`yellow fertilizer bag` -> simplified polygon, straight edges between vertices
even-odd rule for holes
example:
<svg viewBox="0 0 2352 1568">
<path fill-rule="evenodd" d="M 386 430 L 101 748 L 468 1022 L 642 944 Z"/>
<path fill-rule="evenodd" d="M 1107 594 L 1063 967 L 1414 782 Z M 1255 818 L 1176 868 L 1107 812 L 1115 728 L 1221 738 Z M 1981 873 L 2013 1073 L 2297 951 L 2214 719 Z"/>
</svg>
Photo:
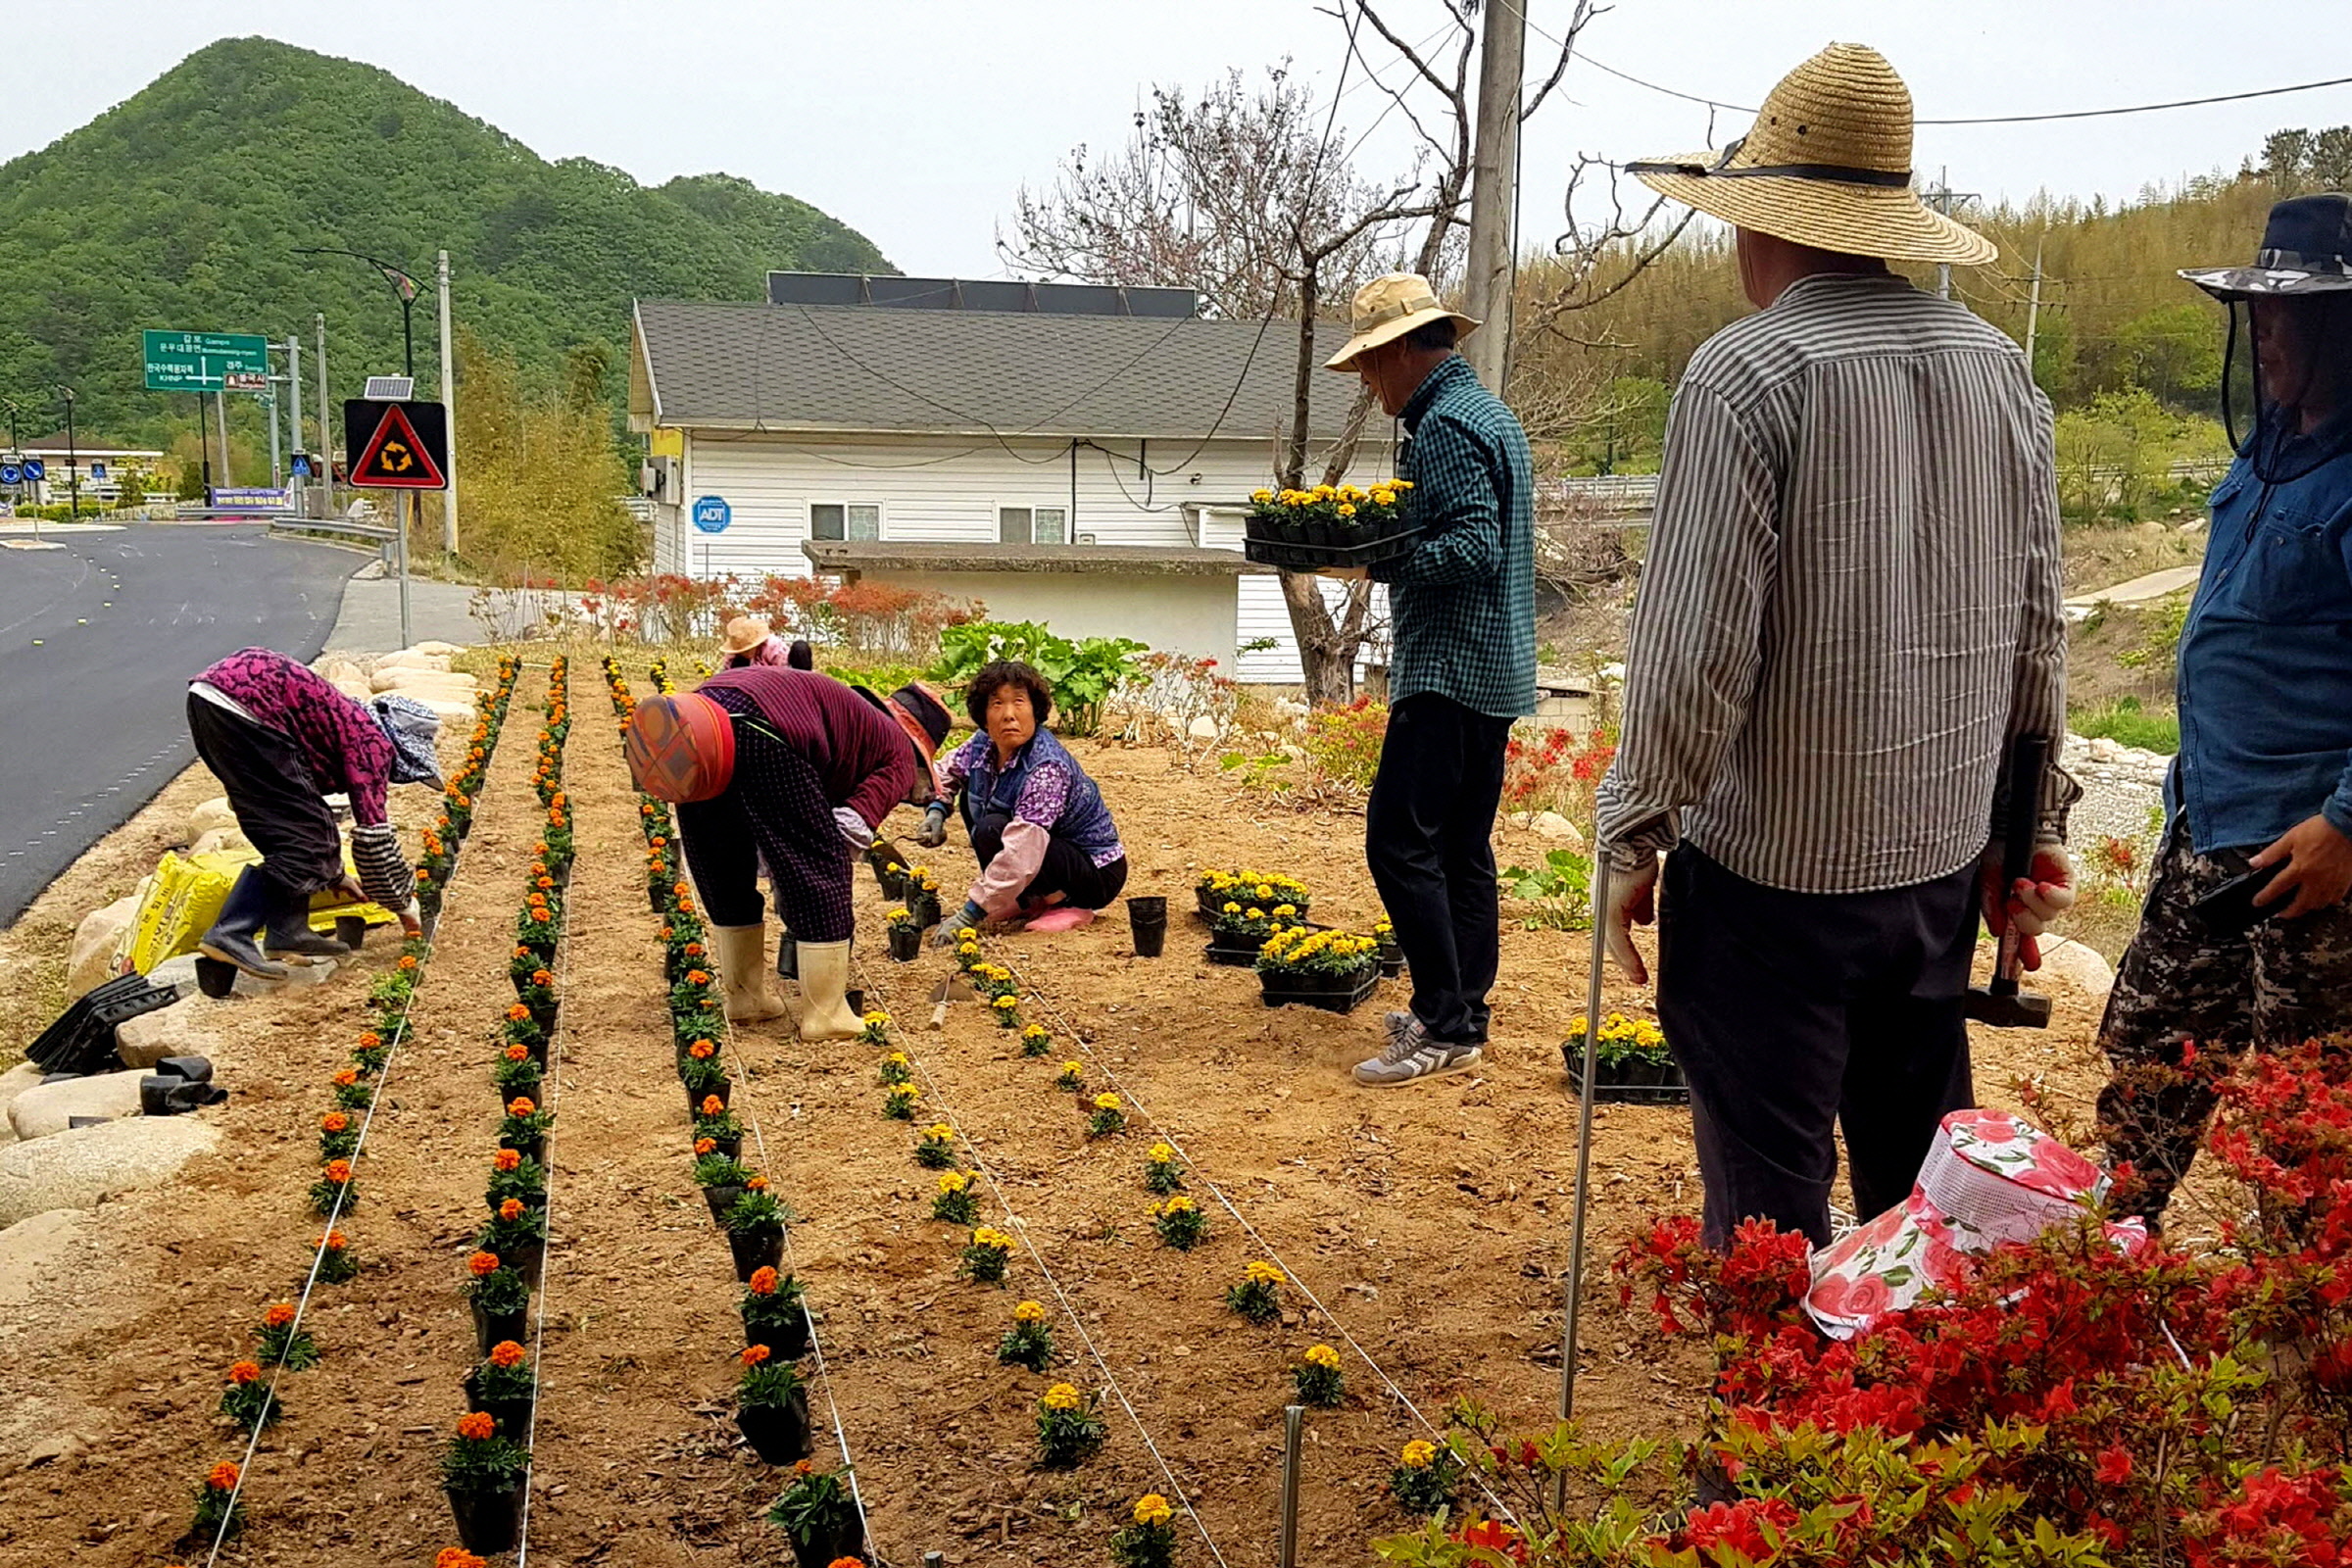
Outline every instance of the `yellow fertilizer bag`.
<svg viewBox="0 0 2352 1568">
<path fill-rule="evenodd" d="M 193 858 L 167 851 L 152 876 L 142 883 L 142 901 L 130 928 L 127 953 L 132 968 L 143 974 L 172 956 L 194 952 L 203 933 L 215 922 L 238 872 L 262 859 L 258 852 L 248 848 L 211 852 Z M 372 926 L 392 922 L 397 916 L 377 905 L 326 890 L 314 895 L 308 918 L 313 928 L 331 932 L 338 916 L 359 916 Z M 346 850 L 345 870 L 354 870 Z"/>
</svg>

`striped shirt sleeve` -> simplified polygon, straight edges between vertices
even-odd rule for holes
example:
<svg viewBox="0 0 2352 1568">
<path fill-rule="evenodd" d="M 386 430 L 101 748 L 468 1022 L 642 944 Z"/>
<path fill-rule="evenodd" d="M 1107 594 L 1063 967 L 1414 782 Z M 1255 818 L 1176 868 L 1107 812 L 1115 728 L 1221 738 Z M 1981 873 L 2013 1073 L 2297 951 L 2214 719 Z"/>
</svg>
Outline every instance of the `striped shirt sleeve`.
<svg viewBox="0 0 2352 1568">
<path fill-rule="evenodd" d="M 2033 415 L 2037 426 L 2030 481 L 2023 611 L 2015 661 L 2015 683 L 2005 740 L 2033 734 L 2050 742 L 2050 764 L 2045 769 L 2036 808 L 2037 836 L 2045 841 L 2065 842 L 2071 806 L 2082 796 L 2081 786 L 2055 761 L 2067 732 L 2066 673 L 2068 632 L 2063 611 L 2064 588 L 2060 515 L 2055 484 L 2051 409 L 2045 396 L 2034 390 Z M 1998 779 L 1990 836 L 1999 839 L 2008 790 L 2007 769 Z"/>
<path fill-rule="evenodd" d="M 1673 402 L 1643 578 L 1632 625 L 1620 750 L 1599 791 L 1598 836 L 1618 868 L 1628 869 L 1679 843 L 1681 809 L 1702 799 L 1714 781 L 1732 739 L 1746 722 L 1762 661 L 1761 617 L 1778 568 L 1777 477 L 1758 432 L 1718 392 L 1687 383 Z"/>
</svg>

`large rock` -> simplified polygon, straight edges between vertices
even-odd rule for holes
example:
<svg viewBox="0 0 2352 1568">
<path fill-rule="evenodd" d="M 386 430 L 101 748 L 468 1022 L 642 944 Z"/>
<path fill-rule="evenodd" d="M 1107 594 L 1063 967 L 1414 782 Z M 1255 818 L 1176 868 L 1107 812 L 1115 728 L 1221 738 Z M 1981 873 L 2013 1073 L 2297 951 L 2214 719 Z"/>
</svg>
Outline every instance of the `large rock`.
<svg viewBox="0 0 2352 1568">
<path fill-rule="evenodd" d="M 188 854 L 192 857 L 213 853 L 229 852 L 252 849 L 250 842 L 236 826 L 209 830 L 189 845 Z"/>
<path fill-rule="evenodd" d="M 386 655 L 376 661 L 374 667 L 377 672 L 393 669 L 407 669 L 447 672 L 451 669 L 451 656 L 426 652 L 420 648 L 410 648 Z"/>
<path fill-rule="evenodd" d="M 464 646 L 437 640 L 425 640 L 414 645 L 412 652 L 448 658 L 466 651 Z"/>
<path fill-rule="evenodd" d="M 0 1076 L 0 1146 L 15 1142 L 15 1135 L 6 1118 L 7 1108 L 17 1097 L 40 1084 L 46 1075 L 40 1067 L 28 1061 L 19 1063 Z"/>
<path fill-rule="evenodd" d="M 113 961 L 119 942 L 136 914 L 140 900 L 133 894 L 90 912 L 77 924 L 69 960 L 68 987 L 70 996 L 78 998 L 114 975 Z"/>
<path fill-rule="evenodd" d="M 1539 836 L 1565 841 L 1572 851 L 1580 853 L 1585 849 L 1585 840 L 1580 830 L 1569 820 L 1555 811 L 1545 810 L 1535 814 L 1531 821 L 1532 828 Z"/>
<path fill-rule="evenodd" d="M 479 683 L 473 675 L 454 671 L 426 669 L 395 665 L 388 667 L 378 667 L 369 677 L 369 685 L 377 693 L 398 691 L 406 694 L 422 696 L 428 694 L 454 699 L 459 698 L 470 699 L 478 690 Z"/>
<path fill-rule="evenodd" d="M 50 1137 L 67 1131 L 73 1118 L 122 1118 L 140 1114 L 139 1081 L 145 1074 L 133 1069 L 76 1078 L 31 1088 L 17 1096 L 8 1106 L 7 1117 L 18 1140 L 26 1141 Z"/>
<path fill-rule="evenodd" d="M 177 1003 L 125 1021 L 116 1027 L 117 1054 L 125 1068 L 148 1070 L 167 1056 L 200 1055 L 220 1059 L 232 1054 L 224 1046 L 234 1038 L 233 1025 L 241 1010 L 233 1000 L 218 1001 L 195 993 L 191 984 Z"/>
<path fill-rule="evenodd" d="M 2040 972 L 2059 976 L 2091 998 L 2105 998 L 2111 990 L 2115 976 L 2113 968 L 2099 952 L 2078 941 L 2067 939 L 2043 947 Z"/>
<path fill-rule="evenodd" d="M 184 825 L 182 839 L 183 843 L 192 843 L 208 832 L 218 829 L 236 827 L 236 820 L 225 795 L 201 802 L 191 809 Z"/>
<path fill-rule="evenodd" d="M 337 959 L 318 958 L 308 964 L 290 963 L 288 980 L 260 979 L 239 971 L 234 980 L 234 995 L 243 997 L 266 996 L 292 986 L 323 985 L 337 970 Z M 197 994 L 196 963 L 198 955 L 189 953 L 176 956 L 154 965 L 146 975 L 153 984 L 176 986 L 184 996 Z"/>
<path fill-rule="evenodd" d="M 0 1148 L 0 1227 L 11 1227 L 29 1217 L 59 1209 L 87 1208 L 114 1195 L 159 1186 L 171 1181 L 191 1158 L 215 1152 L 220 1141 L 220 1130 L 194 1115 L 165 1117 L 131 1117 Z"/>
<path fill-rule="evenodd" d="M 22 1306 L 30 1299 L 41 1280 L 61 1273 L 78 1245 L 89 1232 L 92 1221 L 88 1215 L 75 1209 L 61 1209 L 28 1217 L 0 1230 L 0 1307 Z"/>
</svg>

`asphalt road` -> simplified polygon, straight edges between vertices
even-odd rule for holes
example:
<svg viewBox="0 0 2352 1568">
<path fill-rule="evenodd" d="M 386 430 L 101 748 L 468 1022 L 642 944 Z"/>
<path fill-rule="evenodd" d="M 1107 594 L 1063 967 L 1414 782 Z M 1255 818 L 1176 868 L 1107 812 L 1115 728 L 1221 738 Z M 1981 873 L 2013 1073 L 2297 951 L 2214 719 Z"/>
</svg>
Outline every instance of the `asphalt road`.
<svg viewBox="0 0 2352 1568">
<path fill-rule="evenodd" d="M 187 681 L 213 661 L 246 646 L 266 646 L 309 662 L 321 650 L 335 622 L 347 577 L 364 558 L 327 546 L 270 538 L 260 525 L 206 526 L 162 524 L 53 536 L 63 550 L 0 550 L 0 927 L 13 922 L 39 892 L 96 840 L 127 819 L 194 758 L 184 716 Z"/>
</svg>

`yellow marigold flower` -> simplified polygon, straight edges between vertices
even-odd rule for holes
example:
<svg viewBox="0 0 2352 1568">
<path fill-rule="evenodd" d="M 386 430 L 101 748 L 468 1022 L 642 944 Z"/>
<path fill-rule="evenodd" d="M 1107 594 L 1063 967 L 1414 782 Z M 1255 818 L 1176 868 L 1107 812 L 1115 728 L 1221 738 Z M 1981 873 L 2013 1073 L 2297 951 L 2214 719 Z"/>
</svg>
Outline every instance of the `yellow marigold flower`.
<svg viewBox="0 0 2352 1568">
<path fill-rule="evenodd" d="M 894 1084 L 889 1087 L 889 1096 L 895 1099 L 902 1098 L 913 1098 L 917 1092 L 915 1086 L 908 1084 Z"/>
<path fill-rule="evenodd" d="M 1009 1011 L 1017 1007 L 1019 999 L 1012 995 L 1004 995 L 994 999 L 991 1005 L 1001 1011 Z"/>
<path fill-rule="evenodd" d="M 1081 1401 L 1079 1391 L 1072 1385 L 1062 1383 L 1052 1386 L 1042 1397 L 1041 1402 L 1046 1408 L 1055 1410 L 1068 1410 L 1077 1408 Z"/>
<path fill-rule="evenodd" d="M 1149 1160 L 1153 1163 L 1172 1163 L 1176 1158 L 1176 1152 L 1170 1145 L 1163 1141 L 1152 1145 L 1148 1153 Z"/>
<path fill-rule="evenodd" d="M 1262 505 L 1273 499 L 1271 491 L 1261 488 L 1251 492 L 1251 499 L 1253 503 Z"/>
<path fill-rule="evenodd" d="M 1253 1260 L 1245 1267 L 1249 1283 L 1278 1286 L 1286 1282 L 1287 1277 L 1281 1269 L 1268 1262 Z"/>
<path fill-rule="evenodd" d="M 967 926 L 960 926 L 956 933 L 958 942 L 970 943 L 976 942 L 978 934 L 974 928 Z"/>
<path fill-rule="evenodd" d="M 944 1122 L 934 1124 L 926 1129 L 923 1136 L 932 1142 L 947 1142 L 952 1141 L 954 1134 L 952 1127 Z"/>
<path fill-rule="evenodd" d="M 968 1184 L 968 1178 L 959 1172 L 943 1172 L 938 1179 L 938 1190 L 943 1194 L 951 1195 L 964 1191 Z"/>
<path fill-rule="evenodd" d="M 1064 1061 L 1061 1069 L 1064 1073 L 1076 1075 L 1083 1073 L 1083 1066 L 1079 1061 Z"/>
<path fill-rule="evenodd" d="M 1428 1468 L 1436 1457 L 1436 1447 L 1425 1440 L 1414 1440 L 1404 1445 L 1400 1456 L 1404 1467 L 1418 1470 Z"/>
<path fill-rule="evenodd" d="M 894 1051 L 884 1059 L 889 1063 L 899 1066 L 905 1066 L 909 1064 L 909 1059 L 903 1051 Z"/>
<path fill-rule="evenodd" d="M 1120 1102 L 1118 1096 L 1114 1093 L 1106 1092 L 1096 1097 L 1094 1103 L 1098 1109 L 1106 1110 L 1116 1110 L 1120 1108 Z"/>
<path fill-rule="evenodd" d="M 1309 1348 L 1304 1353 L 1303 1359 L 1307 1364 L 1335 1370 L 1341 1366 L 1341 1358 L 1336 1350 L 1327 1344 L 1318 1344 Z"/>
<path fill-rule="evenodd" d="M 1288 918 L 1297 915 L 1297 907 L 1293 905 L 1285 903 L 1276 906 L 1273 913 L 1277 916 Z"/>
<path fill-rule="evenodd" d="M 1161 1213 L 1180 1213 L 1192 1210 L 1196 1206 L 1193 1199 L 1183 1195 L 1174 1195 L 1167 1199 L 1155 1211 Z"/>
<path fill-rule="evenodd" d="M 1015 1306 L 1012 1316 L 1016 1322 L 1027 1323 L 1044 1322 L 1049 1314 L 1040 1302 L 1033 1300 L 1024 1300 Z"/>
<path fill-rule="evenodd" d="M 1352 517 L 1355 514 L 1356 508 L 1351 503 L 1342 503 L 1337 509 L 1338 514 L 1344 517 Z"/>
<path fill-rule="evenodd" d="M 1163 1526 L 1172 1519 L 1172 1510 L 1167 1500 L 1158 1494 L 1148 1494 L 1138 1499 L 1134 1506 L 1133 1517 L 1135 1523 L 1149 1527 Z"/>
</svg>

